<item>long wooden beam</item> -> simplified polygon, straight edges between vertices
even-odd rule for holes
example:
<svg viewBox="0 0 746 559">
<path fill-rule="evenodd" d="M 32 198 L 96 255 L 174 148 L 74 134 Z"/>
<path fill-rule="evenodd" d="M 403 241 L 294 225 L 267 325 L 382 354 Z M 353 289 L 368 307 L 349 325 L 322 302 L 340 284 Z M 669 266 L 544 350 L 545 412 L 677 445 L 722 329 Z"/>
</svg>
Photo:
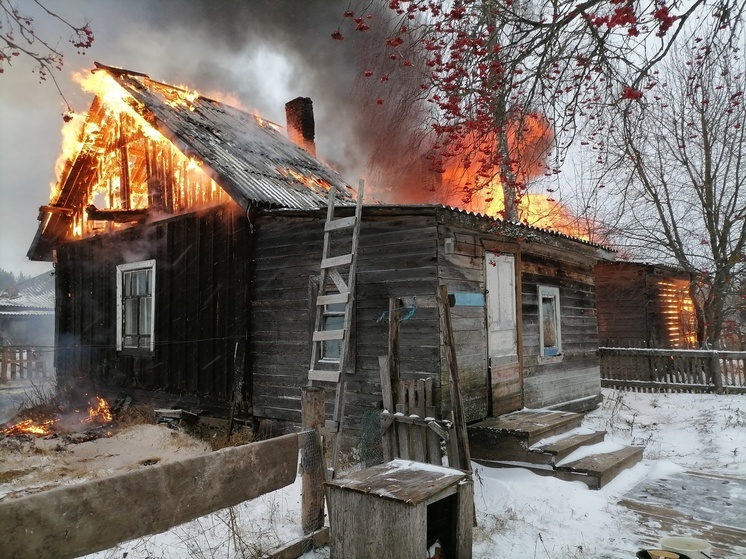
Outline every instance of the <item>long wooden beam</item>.
<svg viewBox="0 0 746 559">
<path fill-rule="evenodd" d="M 4 527 L 0 543 L 0 557 L 19 559 L 68 559 L 110 548 L 120 542 L 164 531 L 183 523 L 291 484 L 296 478 L 298 450 L 298 435 L 291 434 L 280 437 L 237 447 L 226 448 L 219 451 L 182 461 L 148 467 L 116 476 L 71 486 L 62 487 L 16 499 L 0 502 L 0 526 Z"/>
</svg>

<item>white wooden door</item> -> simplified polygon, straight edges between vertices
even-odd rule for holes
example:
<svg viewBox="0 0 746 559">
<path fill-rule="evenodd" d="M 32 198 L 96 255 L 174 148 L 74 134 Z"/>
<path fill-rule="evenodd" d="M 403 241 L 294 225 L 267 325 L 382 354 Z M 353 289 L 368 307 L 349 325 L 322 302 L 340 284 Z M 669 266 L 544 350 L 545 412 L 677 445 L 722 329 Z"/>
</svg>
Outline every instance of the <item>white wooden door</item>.
<svg viewBox="0 0 746 559">
<path fill-rule="evenodd" d="M 523 405 L 521 375 L 518 354 L 518 334 L 517 330 L 515 257 L 511 254 L 485 253 L 485 276 L 488 354 L 491 379 L 493 415 L 498 415 L 521 409 Z"/>
</svg>

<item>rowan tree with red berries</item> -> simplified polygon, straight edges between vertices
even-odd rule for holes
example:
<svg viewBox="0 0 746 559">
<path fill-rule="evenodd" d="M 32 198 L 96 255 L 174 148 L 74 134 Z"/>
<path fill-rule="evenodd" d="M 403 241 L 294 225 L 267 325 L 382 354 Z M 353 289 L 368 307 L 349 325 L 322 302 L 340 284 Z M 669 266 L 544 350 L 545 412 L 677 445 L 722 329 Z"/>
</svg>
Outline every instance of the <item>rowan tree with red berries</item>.
<svg viewBox="0 0 746 559">
<path fill-rule="evenodd" d="M 40 35 L 36 30 L 34 17 L 27 11 L 22 11 L 10 0 L 0 0 L 0 74 L 5 72 L 6 67 L 11 67 L 14 58 L 23 57 L 31 59 L 34 63 L 33 72 L 37 73 L 41 82 L 50 78 L 71 112 L 70 107 L 60 89 L 54 73 L 61 71 L 64 63 L 64 55 L 62 49 L 50 40 Z M 68 41 L 76 50 L 78 54 L 83 53 L 92 46 L 95 37 L 88 21 L 78 24 L 71 23 L 58 12 L 50 10 L 38 0 L 33 1 L 37 8 L 46 17 L 57 22 L 70 33 Z"/>
<path fill-rule="evenodd" d="M 371 103 L 396 108 L 396 121 L 427 122 L 427 127 L 412 127 L 425 141 L 433 169 L 455 160 L 464 168 L 477 169 L 475 181 L 466 188 L 464 197 L 473 196 L 498 177 L 506 198 L 503 217 L 517 221 L 517 206 L 533 174 L 557 174 L 568 148 L 580 134 L 589 146 L 603 148 L 604 138 L 616 124 L 609 119 L 609 107 L 643 102 L 647 94 L 657 86 L 653 70 L 684 39 L 696 33 L 710 43 L 728 45 L 737 34 L 746 5 L 742 0 L 642 0 L 384 0 L 362 0 L 345 13 L 345 23 L 331 37 L 342 41 L 349 33 L 378 34 L 377 41 L 368 42 L 368 66 L 361 75 L 363 93 L 368 92 Z M 538 145 L 533 139 L 537 127 L 548 130 Z M 391 134 L 385 134 L 382 143 L 391 142 Z M 544 159 L 551 150 L 551 163 Z"/>
</svg>

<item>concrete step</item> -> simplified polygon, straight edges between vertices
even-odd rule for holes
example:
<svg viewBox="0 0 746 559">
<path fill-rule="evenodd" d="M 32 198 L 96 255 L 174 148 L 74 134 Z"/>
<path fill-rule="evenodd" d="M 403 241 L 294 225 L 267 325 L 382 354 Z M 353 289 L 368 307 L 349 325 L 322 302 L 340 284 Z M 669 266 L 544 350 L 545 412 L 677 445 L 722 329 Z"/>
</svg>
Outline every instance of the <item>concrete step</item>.
<svg viewBox="0 0 746 559">
<path fill-rule="evenodd" d="M 624 470 L 630 468 L 642 460 L 643 454 L 643 447 L 624 447 L 618 450 L 589 455 L 576 460 L 559 464 L 554 467 L 560 480 L 564 474 L 572 475 L 575 480 L 578 474 L 587 476 L 586 484 L 592 489 L 599 489 L 605 485 Z"/>
</svg>

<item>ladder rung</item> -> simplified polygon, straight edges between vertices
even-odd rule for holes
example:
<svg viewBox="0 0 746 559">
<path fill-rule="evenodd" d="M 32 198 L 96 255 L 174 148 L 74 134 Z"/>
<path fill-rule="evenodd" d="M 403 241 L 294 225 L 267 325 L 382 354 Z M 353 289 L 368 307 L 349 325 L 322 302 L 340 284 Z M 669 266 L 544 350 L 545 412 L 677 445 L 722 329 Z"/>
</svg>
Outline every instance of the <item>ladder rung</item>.
<svg viewBox="0 0 746 559">
<path fill-rule="evenodd" d="M 317 297 L 317 306 L 323 305 L 334 304 L 347 303 L 349 297 L 349 293 L 339 293 L 335 294 L 321 295 Z"/>
<path fill-rule="evenodd" d="M 356 216 L 349 216 L 351 217 L 341 218 L 326 222 L 325 227 L 326 232 L 338 230 L 348 228 L 354 227 L 356 223 Z"/>
<path fill-rule="evenodd" d="M 345 335 L 345 329 L 339 329 L 337 330 L 321 330 L 313 332 L 313 342 L 323 341 L 338 340 L 343 340 Z"/>
<path fill-rule="evenodd" d="M 332 370 L 320 370 L 310 369 L 309 372 L 308 379 L 311 381 L 316 381 L 336 383 L 339 382 L 340 372 Z"/>
<path fill-rule="evenodd" d="M 322 260 L 321 265 L 321 269 L 326 269 L 341 266 L 348 265 L 352 262 L 353 254 L 348 254 L 339 256 L 326 258 Z"/>
</svg>

